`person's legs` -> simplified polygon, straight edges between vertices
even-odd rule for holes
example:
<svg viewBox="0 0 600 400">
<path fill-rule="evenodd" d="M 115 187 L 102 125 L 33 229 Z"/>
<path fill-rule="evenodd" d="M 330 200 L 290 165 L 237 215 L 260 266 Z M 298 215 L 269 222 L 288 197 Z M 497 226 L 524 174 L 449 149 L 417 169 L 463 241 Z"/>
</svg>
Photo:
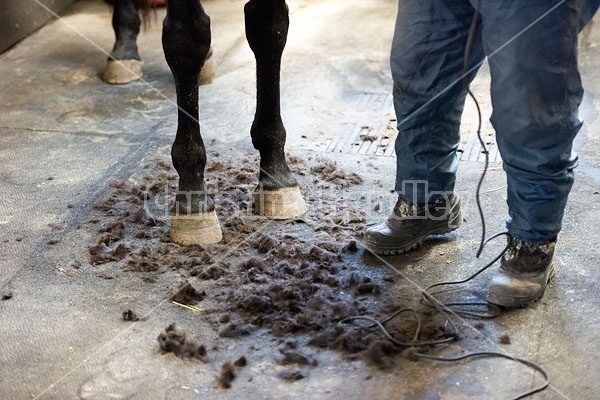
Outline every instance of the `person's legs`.
<svg viewBox="0 0 600 400">
<path fill-rule="evenodd" d="M 482 9 L 484 44 L 488 55 L 492 80 L 492 100 L 493 110 L 491 121 L 496 131 L 498 145 L 508 180 L 509 232 L 512 236 L 529 241 L 545 241 L 555 238 L 561 229 L 561 222 L 567 197 L 573 183 L 573 169 L 578 161 L 572 150 L 572 142 L 581 125 L 577 112 L 583 93 L 577 65 L 577 35 L 583 0 L 554 1 L 522 0 L 503 4 L 495 2 L 484 2 Z"/>
<path fill-rule="evenodd" d="M 508 182 L 507 200 L 510 217 L 507 221 L 509 236 L 509 249 L 502 261 L 500 271 L 492 281 L 487 301 L 509 307 L 521 307 L 542 296 L 553 267 L 554 243 L 560 230 L 567 198 L 573 183 L 573 169 L 577 163 L 577 157 L 572 149 L 573 140 L 582 125 L 577 115 L 583 92 L 577 65 L 577 36 L 584 10 L 591 10 L 585 0 L 548 1 L 536 0 L 521 0 L 507 3 L 484 1 L 482 7 L 483 40 L 489 63 L 492 80 L 491 90 L 493 111 L 491 121 L 496 131 L 497 140 Z"/>
<path fill-rule="evenodd" d="M 474 10 L 468 0 L 400 0 L 391 55 L 391 68 L 394 85 L 393 92 L 398 128 L 396 147 L 397 164 L 396 191 L 412 203 L 425 203 L 429 201 L 431 192 L 444 192 L 449 193 L 453 192 L 458 162 L 456 152 L 460 138 L 459 129 L 466 93 L 462 77 L 465 48 Z M 479 29 L 474 38 L 469 69 L 480 63 L 484 56 Z M 475 76 L 477 67 L 464 79 L 468 84 Z"/>
<path fill-rule="evenodd" d="M 468 0 L 400 0 L 391 55 L 391 67 L 394 84 L 394 103 L 398 124 L 398 136 L 396 142 L 397 170 L 395 187 L 400 199 L 388 221 L 368 229 L 365 234 L 365 246 L 373 252 L 383 254 L 397 254 L 412 250 L 428 235 L 444 233 L 454 229 L 461 224 L 460 204 L 453 192 L 458 162 L 456 152 L 460 138 L 459 131 L 460 121 L 466 95 L 465 84 L 472 80 L 484 55 L 479 27 L 475 32 L 468 69 L 473 69 L 462 79 L 465 49 L 474 11 Z"/>
</svg>

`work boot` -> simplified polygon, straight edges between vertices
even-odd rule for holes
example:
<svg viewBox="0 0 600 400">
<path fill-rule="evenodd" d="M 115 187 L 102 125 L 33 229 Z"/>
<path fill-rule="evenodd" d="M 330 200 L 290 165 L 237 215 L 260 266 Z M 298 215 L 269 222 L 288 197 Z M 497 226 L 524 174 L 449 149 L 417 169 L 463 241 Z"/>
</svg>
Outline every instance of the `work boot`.
<svg viewBox="0 0 600 400">
<path fill-rule="evenodd" d="M 531 242 L 523 241 L 513 237 L 508 238 L 508 248 L 501 261 L 501 265 L 498 272 L 492 279 L 488 295 L 488 302 L 497 305 L 509 308 L 522 308 L 542 297 L 548 282 L 554 271 L 554 265 L 553 261 L 556 239 L 542 242 Z"/>
<path fill-rule="evenodd" d="M 390 217 L 385 222 L 367 229 L 365 233 L 365 247 L 373 253 L 388 255 L 405 253 L 417 248 L 424 238 L 430 235 L 447 233 L 456 229 L 461 225 L 462 221 L 459 197 L 455 194 L 451 194 L 447 197 L 431 203 L 419 204 L 412 204 L 402 197 L 399 198 Z"/>
</svg>

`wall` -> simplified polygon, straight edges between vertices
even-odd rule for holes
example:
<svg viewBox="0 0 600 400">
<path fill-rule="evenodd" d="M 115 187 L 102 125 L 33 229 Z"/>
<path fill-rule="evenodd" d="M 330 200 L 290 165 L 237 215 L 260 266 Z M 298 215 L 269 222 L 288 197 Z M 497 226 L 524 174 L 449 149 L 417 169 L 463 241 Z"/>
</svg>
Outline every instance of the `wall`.
<svg viewBox="0 0 600 400">
<path fill-rule="evenodd" d="M 63 10 L 69 5 L 77 0 L 0 0 L 0 54 L 32 33 L 52 18 L 52 14 L 43 7 L 38 2 L 43 4 L 53 11 L 57 13 Z"/>
</svg>

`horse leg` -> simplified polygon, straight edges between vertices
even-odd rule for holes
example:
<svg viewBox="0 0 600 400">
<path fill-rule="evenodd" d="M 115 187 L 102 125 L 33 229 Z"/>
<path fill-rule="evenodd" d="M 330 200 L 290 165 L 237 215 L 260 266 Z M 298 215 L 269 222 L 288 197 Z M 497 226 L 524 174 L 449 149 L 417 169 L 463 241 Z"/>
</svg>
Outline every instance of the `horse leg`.
<svg viewBox="0 0 600 400">
<path fill-rule="evenodd" d="M 306 205 L 298 186 L 286 162 L 284 150 L 286 135 L 280 112 L 280 82 L 281 58 L 286 43 L 289 24 L 288 8 L 284 0 L 251 0 L 245 6 L 246 37 L 256 59 L 257 79 L 257 102 L 255 118 L 251 130 L 253 146 L 260 151 L 260 168 L 259 185 L 255 193 L 253 209 L 255 213 L 276 219 L 284 219 L 296 217 L 306 212 Z"/>
<path fill-rule="evenodd" d="M 166 60 L 172 72 L 176 87 L 178 110 L 178 123 L 176 136 L 171 153 L 173 164 L 179 175 L 179 182 L 175 204 L 171 212 L 171 237 L 174 242 L 181 244 L 203 244 L 220 242 L 222 235 L 212 200 L 205 191 L 204 182 L 204 172 L 206 164 L 206 155 L 198 120 L 198 89 L 197 85 L 200 72 L 209 52 L 211 40 L 210 31 L 210 18 L 204 11 L 201 3 L 197 0 L 173 0 L 167 2 L 167 14 L 163 23 L 162 42 Z"/>
<path fill-rule="evenodd" d="M 106 82 L 112 84 L 122 84 L 131 82 L 141 78 L 142 74 L 142 62 L 139 56 L 136 41 L 140 28 L 141 21 L 135 6 L 132 0 L 115 0 L 114 5 L 112 23 L 116 39 L 114 46 L 102 75 L 102 79 Z"/>
</svg>

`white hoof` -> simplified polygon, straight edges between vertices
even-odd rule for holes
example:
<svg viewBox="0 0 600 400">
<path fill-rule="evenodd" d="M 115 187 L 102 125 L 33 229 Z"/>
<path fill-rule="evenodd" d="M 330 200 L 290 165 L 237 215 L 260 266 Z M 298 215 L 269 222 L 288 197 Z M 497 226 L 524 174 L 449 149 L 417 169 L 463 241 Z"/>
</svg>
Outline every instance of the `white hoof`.
<svg viewBox="0 0 600 400">
<path fill-rule="evenodd" d="M 222 232 L 215 210 L 207 213 L 184 215 L 179 215 L 171 214 L 171 223 L 170 234 L 173 242 L 182 245 L 205 244 L 211 244 L 220 242 L 222 238 Z"/>
<path fill-rule="evenodd" d="M 142 70 L 143 62 L 138 60 L 116 60 L 108 59 L 105 69 L 102 75 L 102 79 L 109 84 L 125 84 L 142 78 L 143 74 Z"/>
<path fill-rule="evenodd" d="M 307 211 L 307 207 L 299 188 L 298 186 L 273 190 L 262 190 L 257 188 L 254 194 L 253 213 L 273 219 L 291 219 L 302 215 Z"/>
</svg>

